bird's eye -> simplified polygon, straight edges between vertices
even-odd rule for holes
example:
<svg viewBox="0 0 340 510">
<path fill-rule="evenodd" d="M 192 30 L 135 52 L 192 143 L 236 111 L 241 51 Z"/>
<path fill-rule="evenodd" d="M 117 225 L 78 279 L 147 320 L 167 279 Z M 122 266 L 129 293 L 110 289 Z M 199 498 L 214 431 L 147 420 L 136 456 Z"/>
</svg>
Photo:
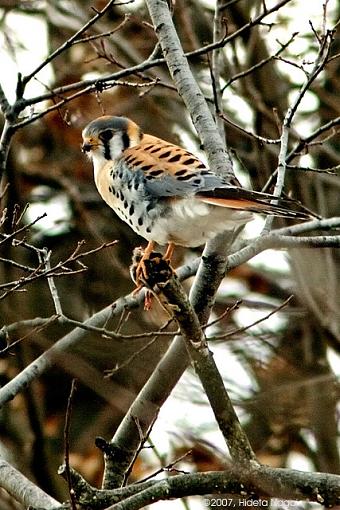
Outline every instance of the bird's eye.
<svg viewBox="0 0 340 510">
<path fill-rule="evenodd" d="M 108 141 L 112 138 L 113 134 L 112 130 L 106 130 L 102 132 L 99 135 L 100 140 L 105 141 L 103 142 Z"/>
</svg>

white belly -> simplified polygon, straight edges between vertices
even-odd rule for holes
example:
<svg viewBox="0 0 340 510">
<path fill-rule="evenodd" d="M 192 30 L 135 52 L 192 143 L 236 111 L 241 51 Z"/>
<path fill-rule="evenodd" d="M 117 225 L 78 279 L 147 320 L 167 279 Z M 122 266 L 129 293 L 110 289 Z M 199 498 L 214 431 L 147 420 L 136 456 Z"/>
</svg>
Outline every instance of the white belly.
<svg viewBox="0 0 340 510">
<path fill-rule="evenodd" d="M 162 245 L 172 242 L 181 246 L 196 247 L 201 245 L 213 238 L 218 234 L 231 229 L 237 224 L 242 224 L 248 222 L 252 217 L 253 213 L 206 204 L 194 198 L 178 201 L 173 207 L 172 214 L 161 218 L 155 222 L 151 234 L 146 238 L 153 240 Z"/>
</svg>

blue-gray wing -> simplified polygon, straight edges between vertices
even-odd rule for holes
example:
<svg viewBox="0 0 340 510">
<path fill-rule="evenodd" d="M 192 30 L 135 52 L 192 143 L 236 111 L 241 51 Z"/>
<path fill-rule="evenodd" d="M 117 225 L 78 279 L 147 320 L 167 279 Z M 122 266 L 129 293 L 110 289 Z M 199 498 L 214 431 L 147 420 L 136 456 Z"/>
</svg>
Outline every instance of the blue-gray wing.
<svg viewBox="0 0 340 510">
<path fill-rule="evenodd" d="M 146 134 L 139 145 L 126 149 L 123 157 L 118 164 L 129 170 L 135 181 L 145 192 L 155 198 L 160 197 L 186 197 L 195 196 L 204 202 L 217 206 L 289 217 L 305 219 L 311 216 L 300 209 L 297 203 L 289 199 L 278 199 L 269 194 L 250 191 L 225 181 L 220 177 L 211 172 L 195 155 L 179 147 L 152 136 Z"/>
<path fill-rule="evenodd" d="M 150 178 L 149 175 L 145 175 L 145 185 L 148 192 L 153 195 L 160 197 L 180 197 L 193 196 L 200 192 L 204 192 L 218 188 L 223 186 L 223 182 L 217 175 L 205 173 L 204 174 L 197 172 L 195 175 L 184 173 L 178 176 L 169 174 L 163 174 L 155 178 L 154 177 Z M 182 179 L 181 177 L 186 177 Z"/>
</svg>

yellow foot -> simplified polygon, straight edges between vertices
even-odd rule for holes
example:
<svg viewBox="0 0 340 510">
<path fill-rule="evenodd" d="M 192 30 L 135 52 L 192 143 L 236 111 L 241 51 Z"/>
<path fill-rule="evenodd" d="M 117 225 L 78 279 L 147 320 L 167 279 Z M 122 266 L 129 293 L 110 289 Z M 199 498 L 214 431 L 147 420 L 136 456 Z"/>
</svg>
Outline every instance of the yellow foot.
<svg viewBox="0 0 340 510">
<path fill-rule="evenodd" d="M 141 259 L 140 259 L 136 269 L 136 281 L 137 285 L 139 284 L 142 277 L 145 281 L 147 278 L 147 270 L 145 264 L 145 260 L 149 260 L 150 256 L 153 251 L 155 247 L 155 243 L 152 241 L 150 241 L 147 246 L 142 255 Z M 141 250 L 139 253 L 142 254 Z"/>
</svg>

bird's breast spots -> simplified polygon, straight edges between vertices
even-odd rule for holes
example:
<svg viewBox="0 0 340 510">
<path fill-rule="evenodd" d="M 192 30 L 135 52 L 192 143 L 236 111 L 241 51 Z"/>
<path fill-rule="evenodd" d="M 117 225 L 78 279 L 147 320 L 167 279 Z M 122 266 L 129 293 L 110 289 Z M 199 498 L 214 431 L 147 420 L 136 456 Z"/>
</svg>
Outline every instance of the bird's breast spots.
<svg viewBox="0 0 340 510">
<path fill-rule="evenodd" d="M 128 221 L 128 220 L 127 216 L 125 212 L 121 207 L 117 207 L 117 212 L 120 217 L 126 221 Z"/>
<path fill-rule="evenodd" d="M 108 188 L 109 192 L 115 196 L 116 198 L 117 196 L 117 192 L 114 187 L 110 185 Z"/>
<path fill-rule="evenodd" d="M 154 204 L 151 202 L 149 202 L 146 207 L 146 212 L 149 213 L 153 208 L 154 210 Z"/>
</svg>

